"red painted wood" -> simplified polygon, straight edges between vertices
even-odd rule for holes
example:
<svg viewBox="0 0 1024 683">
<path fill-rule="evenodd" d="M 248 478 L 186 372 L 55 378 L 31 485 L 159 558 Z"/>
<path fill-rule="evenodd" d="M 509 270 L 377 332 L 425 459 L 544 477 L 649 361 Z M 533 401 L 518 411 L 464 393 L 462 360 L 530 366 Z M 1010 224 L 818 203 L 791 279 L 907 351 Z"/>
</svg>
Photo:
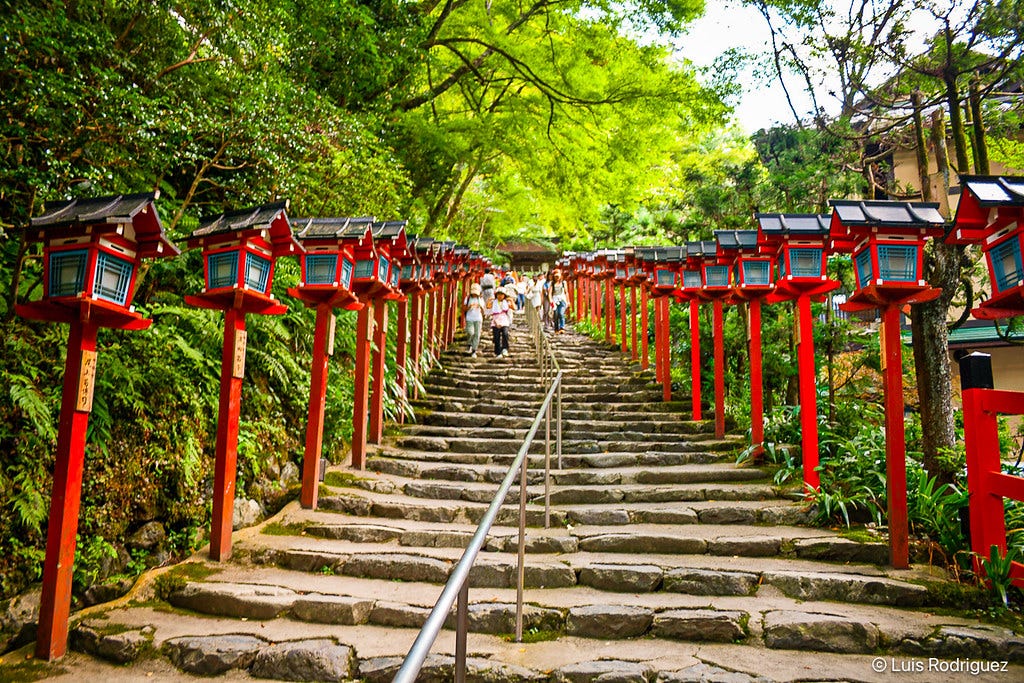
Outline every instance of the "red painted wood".
<svg viewBox="0 0 1024 683">
<path fill-rule="evenodd" d="M 425 295 L 420 292 L 411 296 L 411 319 L 410 324 L 411 330 L 410 349 L 412 376 L 417 381 L 413 382 L 412 394 L 414 398 L 419 398 L 419 363 L 422 351 L 423 333 L 423 318 L 422 314 Z"/>
<path fill-rule="evenodd" d="M 614 334 L 615 324 L 615 310 L 613 282 L 609 279 L 605 281 L 605 308 L 604 312 L 605 328 L 605 339 L 608 344 L 615 344 Z"/>
<path fill-rule="evenodd" d="M 328 304 L 317 305 L 314 339 L 307 428 L 305 445 L 300 503 L 303 508 L 316 509 L 319 483 L 319 469 L 322 447 L 326 394 L 329 366 L 328 345 L 333 317 L 333 308 Z"/>
<path fill-rule="evenodd" d="M 620 351 L 625 354 L 628 349 L 627 320 L 626 289 L 625 284 L 619 285 L 620 323 L 620 328 L 621 332 L 620 343 Z"/>
<path fill-rule="evenodd" d="M 225 322 L 223 340 L 218 428 L 215 450 L 215 464 L 210 546 L 210 558 L 215 561 L 225 561 L 231 557 L 231 544 L 237 463 L 237 451 L 242 378 L 234 376 L 235 347 L 246 328 L 245 313 L 235 308 L 225 309 Z"/>
<path fill-rule="evenodd" d="M 670 330 L 670 298 L 667 296 L 661 296 L 658 300 L 662 310 L 661 317 L 661 323 L 659 326 L 662 336 L 662 370 L 663 400 L 667 402 L 672 400 L 671 379 L 671 352 L 670 345 L 671 341 Z"/>
<path fill-rule="evenodd" d="M 97 328 L 94 324 L 71 320 L 65 366 L 62 399 L 49 515 L 36 648 L 36 657 L 47 660 L 59 659 L 66 654 L 71 597 L 72 579 L 84 463 L 84 454 L 89 411 L 77 410 L 79 389 L 82 376 L 82 361 L 84 352 L 95 352 Z"/>
<path fill-rule="evenodd" d="M 819 451 L 817 421 L 816 382 L 811 305 L 810 295 L 800 294 L 796 301 L 798 342 L 797 346 L 801 433 L 802 438 L 801 447 L 805 488 L 817 490 L 820 486 L 820 476 L 817 470 L 819 462 Z"/>
<path fill-rule="evenodd" d="M 700 329 L 699 322 L 699 301 L 695 298 L 689 301 L 689 316 L 691 340 L 691 409 L 692 419 L 696 421 L 702 420 L 701 377 Z"/>
<path fill-rule="evenodd" d="M 764 431 L 763 400 L 761 317 L 761 299 L 756 297 L 749 300 L 749 324 L 750 328 L 749 341 L 750 374 L 751 386 L 751 443 L 754 448 L 753 454 L 755 459 L 759 459 L 763 451 Z"/>
<path fill-rule="evenodd" d="M 655 377 L 657 382 L 663 382 L 663 370 L 664 366 L 663 359 L 663 342 L 662 329 L 663 325 L 661 301 L 661 297 L 654 297 L 653 302 L 653 313 L 654 335 L 655 348 L 654 351 Z"/>
<path fill-rule="evenodd" d="M 372 318 L 376 302 L 369 299 L 357 314 L 356 349 L 356 361 L 354 381 L 352 455 L 352 467 L 358 470 L 365 469 L 367 445 L 367 418 L 369 395 L 370 357 L 370 335 L 372 331 Z"/>
<path fill-rule="evenodd" d="M 634 284 L 630 289 L 631 333 L 631 358 L 634 362 L 638 360 L 638 347 L 637 342 L 638 335 L 637 324 L 638 320 L 637 297 L 637 288 Z"/>
<path fill-rule="evenodd" d="M 593 325 L 597 326 L 600 324 L 601 316 L 601 305 L 600 282 L 597 280 L 591 279 L 591 320 Z"/>
<path fill-rule="evenodd" d="M 410 295 L 405 300 L 401 300 L 396 303 L 397 310 L 396 351 L 396 383 L 401 396 L 407 396 L 407 374 L 408 352 L 409 322 L 409 300 L 414 298 Z M 398 414 L 398 422 L 403 424 L 405 415 L 404 410 L 400 410 Z"/>
<path fill-rule="evenodd" d="M 725 391 L 724 378 L 724 309 L 722 297 L 716 297 L 713 301 L 713 337 L 714 371 L 715 415 L 715 431 L 716 437 L 721 438 L 725 436 L 725 419 L 724 396 Z"/>
<path fill-rule="evenodd" d="M 385 366 L 386 362 L 388 315 L 388 303 L 383 300 L 377 300 L 374 306 L 375 316 L 373 334 L 373 345 L 371 349 L 372 368 L 371 373 L 369 426 L 367 438 L 369 443 L 380 444 L 383 436 L 383 409 Z"/>
<path fill-rule="evenodd" d="M 882 312 L 882 325 L 884 364 L 884 392 L 886 435 L 887 495 L 890 548 L 890 564 L 897 569 L 909 568 L 908 515 L 907 506 L 907 483 L 905 449 L 904 408 L 902 369 L 902 348 L 900 336 L 900 314 L 898 306 L 885 306 Z"/>
<path fill-rule="evenodd" d="M 649 317 L 650 313 L 649 309 L 648 292 L 647 287 L 641 287 L 641 343 L 640 360 L 642 369 L 648 369 L 650 364 L 649 353 L 649 342 L 648 338 L 649 332 Z"/>
<path fill-rule="evenodd" d="M 426 303 L 427 311 L 426 330 L 423 336 L 427 351 L 431 357 L 435 357 L 435 323 L 437 296 L 437 290 L 436 288 L 428 294 Z"/>
</svg>

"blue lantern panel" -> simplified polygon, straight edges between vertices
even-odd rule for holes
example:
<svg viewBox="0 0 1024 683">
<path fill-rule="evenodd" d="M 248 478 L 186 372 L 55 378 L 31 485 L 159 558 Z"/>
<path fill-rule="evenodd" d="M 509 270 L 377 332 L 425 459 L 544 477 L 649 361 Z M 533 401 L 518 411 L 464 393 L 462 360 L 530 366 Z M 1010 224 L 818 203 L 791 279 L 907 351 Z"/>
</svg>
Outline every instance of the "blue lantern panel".
<svg viewBox="0 0 1024 683">
<path fill-rule="evenodd" d="M 208 282 L 208 289 L 216 289 L 233 286 L 237 283 L 238 265 L 238 251 L 229 251 L 210 254 L 207 258 Z"/>
<path fill-rule="evenodd" d="M 415 267 L 411 265 L 406 265 L 402 267 L 401 276 L 401 280 L 409 280 L 413 279 Z"/>
<path fill-rule="evenodd" d="M 683 271 L 683 286 L 687 289 L 699 289 L 702 285 L 702 279 L 699 271 L 687 270 L 689 271 Z"/>
<path fill-rule="evenodd" d="M 624 279 L 628 276 L 625 267 L 617 267 L 615 273 L 616 271 L 615 277 L 618 279 Z"/>
<path fill-rule="evenodd" d="M 337 262 L 338 256 L 335 254 L 310 254 L 305 257 L 306 265 L 306 283 L 314 285 L 332 285 L 335 281 L 337 270 Z"/>
<path fill-rule="evenodd" d="M 388 274 L 389 262 L 387 258 L 381 255 L 378 262 L 377 279 L 383 283 L 388 283 Z"/>
<path fill-rule="evenodd" d="M 105 252 L 99 252 L 98 257 L 93 289 L 93 296 L 123 306 L 127 304 L 128 292 L 134 267 L 133 262 L 112 255 Z"/>
<path fill-rule="evenodd" d="M 353 274 L 353 263 L 347 259 L 343 259 L 342 264 L 342 285 L 346 288 L 350 287 Z"/>
<path fill-rule="evenodd" d="M 246 285 L 251 289 L 263 292 L 267 291 L 271 264 L 271 260 L 251 253 L 247 253 L 246 268 Z"/>
<path fill-rule="evenodd" d="M 790 266 L 793 277 L 808 278 L 819 278 L 822 274 L 822 260 L 823 250 L 820 248 L 792 248 L 789 250 L 790 258 Z"/>
<path fill-rule="evenodd" d="M 396 267 L 392 268 L 391 277 L 391 281 L 390 283 L 393 288 L 399 285 L 400 279 L 400 268 Z"/>
<path fill-rule="evenodd" d="M 879 244 L 878 249 L 879 277 L 884 281 L 891 281 L 912 282 L 917 280 L 917 259 L 918 247 L 907 245 L 891 245 Z"/>
<path fill-rule="evenodd" d="M 657 278 L 656 282 L 657 286 L 674 286 L 675 282 L 675 274 L 672 270 L 660 269 L 656 271 Z"/>
<path fill-rule="evenodd" d="M 728 266 L 706 266 L 705 271 L 706 287 L 727 287 L 729 284 L 729 270 Z"/>
<path fill-rule="evenodd" d="M 998 290 L 1003 291 L 1016 286 L 1024 279 L 1024 273 L 1022 267 L 1022 258 L 1020 244 L 1016 239 L 1010 239 L 991 249 L 990 254 L 993 272 Z"/>
<path fill-rule="evenodd" d="M 86 249 L 52 252 L 49 259 L 49 296 L 53 297 L 68 296 L 77 296 L 85 290 L 85 277 L 88 253 Z"/>
<path fill-rule="evenodd" d="M 863 288 L 869 285 L 871 281 L 872 275 L 871 255 L 870 250 L 866 248 L 855 257 L 857 279 L 859 288 Z"/>
<path fill-rule="evenodd" d="M 627 269 L 628 277 L 633 278 L 636 274 L 636 268 L 634 267 L 630 267 Z"/>
<path fill-rule="evenodd" d="M 744 285 L 759 286 L 765 286 L 770 284 L 770 265 L 768 261 L 749 261 L 745 260 L 741 262 L 743 281 Z"/>
<path fill-rule="evenodd" d="M 374 274 L 375 264 L 373 259 L 358 260 L 355 265 L 354 274 L 355 279 L 365 279 L 372 278 Z"/>
</svg>

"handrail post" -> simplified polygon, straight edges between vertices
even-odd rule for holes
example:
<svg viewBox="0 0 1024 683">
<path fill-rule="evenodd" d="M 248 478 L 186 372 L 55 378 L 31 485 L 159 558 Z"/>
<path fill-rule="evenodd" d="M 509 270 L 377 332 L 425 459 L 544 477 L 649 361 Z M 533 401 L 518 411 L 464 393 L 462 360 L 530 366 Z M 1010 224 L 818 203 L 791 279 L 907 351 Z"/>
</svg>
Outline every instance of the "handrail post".
<svg viewBox="0 0 1024 683">
<path fill-rule="evenodd" d="M 467 578 L 459 592 L 457 604 L 456 624 L 455 679 L 456 683 L 466 683 L 466 667 L 467 649 L 469 582 Z"/>
<path fill-rule="evenodd" d="M 557 380 L 557 400 L 556 423 L 556 440 L 557 462 L 558 469 L 562 470 L 562 385 L 561 376 Z"/>
<path fill-rule="evenodd" d="M 517 575 L 517 594 L 515 642 L 522 642 L 523 624 L 523 608 L 525 573 L 525 537 L 527 490 L 529 453 L 528 448 L 521 464 L 519 523 L 518 552 Z"/>
<path fill-rule="evenodd" d="M 547 404 L 545 418 L 546 422 L 545 431 L 545 529 L 550 528 L 550 476 L 551 444 L 551 405 L 549 401 Z"/>
</svg>

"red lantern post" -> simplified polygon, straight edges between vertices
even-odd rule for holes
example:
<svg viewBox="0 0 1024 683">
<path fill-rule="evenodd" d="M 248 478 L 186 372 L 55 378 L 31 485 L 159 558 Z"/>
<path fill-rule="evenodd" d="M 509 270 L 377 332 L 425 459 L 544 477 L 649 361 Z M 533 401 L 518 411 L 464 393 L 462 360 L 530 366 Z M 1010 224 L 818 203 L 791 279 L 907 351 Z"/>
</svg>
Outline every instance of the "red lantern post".
<svg viewBox="0 0 1024 683">
<path fill-rule="evenodd" d="M 321 461 L 326 395 L 330 357 L 333 353 L 336 309 L 357 310 L 363 307 L 350 289 L 354 268 L 354 245 L 373 243 L 369 223 L 363 219 L 341 218 L 307 218 L 293 221 L 299 226 L 297 237 L 305 251 L 301 258 L 300 286 L 288 290 L 289 295 L 302 301 L 308 307 L 317 309 L 312 354 L 311 380 L 300 499 L 303 508 L 316 509 L 318 488 L 321 477 Z"/>
<path fill-rule="evenodd" d="M 405 231 L 406 221 L 389 221 L 373 225 L 374 245 L 377 252 L 377 264 L 379 285 L 371 297 L 375 299 L 374 311 L 373 344 L 371 348 L 372 365 L 369 422 L 367 442 L 380 445 L 383 437 L 383 407 L 388 325 L 388 302 L 404 299 L 400 289 L 400 277 L 402 260 L 409 258 L 407 239 Z"/>
<path fill-rule="evenodd" d="M 97 329 L 144 330 L 152 324 L 132 307 L 139 266 L 144 258 L 176 256 L 180 251 L 166 238 L 155 208 L 156 193 L 46 203 L 43 215 L 32 219 L 24 237 L 27 243 L 43 243 L 43 299 L 15 306 L 15 312 L 26 319 L 64 323 L 70 326 L 66 357 L 43 573 L 36 656 L 46 660 L 60 659 L 66 653 L 72 581 L 88 422 L 95 384 Z"/>
<path fill-rule="evenodd" d="M 926 238 L 945 235 L 945 221 L 938 211 L 938 204 L 884 201 L 830 200 L 834 210 L 831 223 L 833 249 L 852 250 L 856 276 L 856 290 L 843 308 L 847 310 L 880 309 L 882 313 L 882 341 L 886 427 L 887 498 L 891 565 L 900 569 L 909 567 L 909 551 L 906 478 L 902 354 L 900 331 L 901 308 L 907 304 L 920 303 L 936 298 L 942 291 L 932 287 L 923 279 L 923 248 Z"/>
<path fill-rule="evenodd" d="M 215 468 L 210 550 L 211 560 L 220 561 L 230 558 L 234 502 L 241 389 L 244 376 L 246 345 L 245 314 L 281 315 L 288 310 L 271 295 L 275 260 L 280 256 L 300 253 L 302 248 L 296 240 L 286 214 L 287 201 L 204 218 L 187 243 L 189 248 L 201 247 L 203 252 L 205 286 L 202 294 L 185 296 L 185 301 L 192 306 L 225 311 L 217 437 L 215 449 Z"/>
<path fill-rule="evenodd" d="M 825 256 L 829 233 L 829 216 L 812 214 L 757 214 L 759 244 L 762 253 L 771 256 L 777 265 L 778 275 L 775 284 L 775 291 L 765 299 L 770 303 L 795 300 L 797 322 L 794 334 L 797 346 L 802 458 L 805 489 L 816 490 L 820 487 L 817 415 L 817 379 L 815 367 L 811 303 L 841 285 L 827 277 Z"/>
<path fill-rule="evenodd" d="M 770 256 L 759 255 L 757 230 L 738 230 L 734 231 L 715 231 L 719 251 L 732 261 L 734 297 L 748 303 L 748 350 L 750 366 L 751 420 L 751 442 L 754 457 L 759 458 L 763 452 L 764 430 L 761 328 L 761 301 L 774 290 L 772 274 L 773 264 Z"/>
</svg>

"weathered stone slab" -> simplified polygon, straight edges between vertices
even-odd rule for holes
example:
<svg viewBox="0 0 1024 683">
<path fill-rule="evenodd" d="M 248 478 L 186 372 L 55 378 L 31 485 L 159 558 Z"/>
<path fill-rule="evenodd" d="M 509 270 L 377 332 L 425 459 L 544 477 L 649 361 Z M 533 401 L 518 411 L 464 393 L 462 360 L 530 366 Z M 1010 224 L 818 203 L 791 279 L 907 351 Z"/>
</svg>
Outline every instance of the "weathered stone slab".
<svg viewBox="0 0 1024 683">
<path fill-rule="evenodd" d="M 425 500 L 422 504 L 381 502 L 373 503 L 368 514 L 378 517 L 393 519 L 405 519 L 432 522 L 442 522 L 449 523 L 454 521 L 458 512 L 457 508 L 451 508 L 427 504 Z"/>
<path fill-rule="evenodd" d="M 524 569 L 524 585 L 531 588 L 547 588 L 570 587 L 576 585 L 577 579 L 575 570 L 567 565 L 557 564 L 527 564 Z M 514 578 L 512 578 L 509 585 L 514 585 Z"/>
<path fill-rule="evenodd" d="M 459 500 L 463 494 L 464 486 L 456 484 L 426 481 L 419 481 L 406 484 L 403 489 L 404 493 L 410 497 L 453 500 Z"/>
<path fill-rule="evenodd" d="M 665 535 L 621 533 L 623 534 L 606 534 L 580 538 L 580 548 L 585 551 L 594 552 L 606 552 L 652 554 L 703 554 L 707 549 L 707 542 L 702 539 Z"/>
<path fill-rule="evenodd" d="M 786 572 L 765 572 L 763 581 L 778 588 L 789 597 L 802 600 L 818 600 L 841 601 L 899 606 L 922 606 L 929 595 L 927 588 L 916 584 L 911 584 L 882 577 L 871 577 L 847 574 L 796 573 Z"/>
<path fill-rule="evenodd" d="M 348 494 L 334 494 L 336 495 L 322 496 L 318 497 L 318 509 L 329 511 L 340 512 L 357 516 L 370 516 L 372 505 L 372 501 L 360 496 Z"/>
<path fill-rule="evenodd" d="M 1024 637 L 1006 628 L 992 625 L 979 624 L 974 626 L 960 626 L 944 625 L 923 640 L 906 639 L 900 643 L 899 649 L 908 654 L 920 656 L 936 656 L 948 659 L 965 658 L 996 660 L 1005 660 L 1013 662 L 1024 662 Z"/>
<path fill-rule="evenodd" d="M 431 530 L 429 531 L 407 531 L 402 533 L 400 539 L 400 545 L 414 547 L 448 547 L 465 548 L 473 536 L 473 532 L 443 531 Z"/>
<path fill-rule="evenodd" d="M 559 486 L 603 486 L 619 484 L 623 478 L 619 472 L 610 472 L 599 470 L 579 470 L 559 473 L 553 475 L 554 483 Z"/>
<path fill-rule="evenodd" d="M 515 632 L 515 619 L 516 605 L 511 603 L 481 603 L 468 606 L 469 632 L 496 634 L 506 634 Z M 565 624 L 565 616 L 558 610 L 526 604 L 523 610 L 523 619 L 524 629 L 534 629 L 548 631 L 563 631 Z M 446 624 L 448 628 L 455 628 L 455 617 L 454 612 L 447 619 Z"/>
<path fill-rule="evenodd" d="M 402 534 L 402 529 L 380 525 L 360 524 L 326 524 L 308 526 L 305 530 L 308 535 L 320 538 L 343 540 L 358 543 L 386 543 L 398 539 Z"/>
<path fill-rule="evenodd" d="M 418 581 L 433 583 L 446 583 L 451 566 L 449 562 L 434 558 L 394 553 L 395 554 L 369 554 L 352 556 L 344 565 L 342 572 L 349 576 L 389 580 Z"/>
<path fill-rule="evenodd" d="M 642 607 L 618 605 L 587 605 L 570 609 L 566 621 L 566 632 L 570 635 L 611 640 L 627 638 L 643 635 L 651 626 L 653 619 L 653 611 Z"/>
<path fill-rule="evenodd" d="M 694 509 L 688 508 L 664 508 L 662 509 L 646 509 L 638 511 L 636 515 L 638 523 L 657 524 L 695 524 L 699 522 L 698 514 Z"/>
<path fill-rule="evenodd" d="M 647 683 L 648 670 L 646 666 L 635 662 L 612 660 L 600 660 L 596 661 L 578 663 L 563 667 L 555 672 L 555 680 L 570 683 Z"/>
<path fill-rule="evenodd" d="M 468 580 L 471 587 L 498 587 L 502 588 L 510 586 L 514 569 L 512 565 L 502 561 L 493 561 L 483 558 L 476 561 L 470 571 Z"/>
<path fill-rule="evenodd" d="M 795 553 L 800 558 L 847 562 L 867 563 L 882 565 L 888 563 L 888 557 L 889 549 L 887 544 L 877 543 L 863 543 L 843 538 L 820 538 L 800 539 L 795 542 Z"/>
<path fill-rule="evenodd" d="M 349 678 L 353 670 L 354 652 L 349 646 L 341 645 L 331 639 L 314 639 L 310 640 L 283 642 L 265 646 L 258 652 L 250 669 L 250 674 L 257 678 L 293 681 L 336 681 Z"/>
<path fill-rule="evenodd" d="M 705 524 L 753 524 L 756 520 L 756 510 L 749 508 L 730 506 L 716 506 L 716 507 L 699 510 L 697 513 L 700 523 Z"/>
<path fill-rule="evenodd" d="M 746 572 L 737 572 L 688 568 L 677 568 L 664 573 L 663 590 L 694 595 L 753 595 L 757 589 L 759 578 L 757 574 Z"/>
<path fill-rule="evenodd" d="M 285 588 L 252 584 L 212 583 L 189 583 L 185 588 L 171 595 L 168 600 L 172 605 L 206 614 L 265 620 L 275 618 L 291 609 L 299 594 Z"/>
<path fill-rule="evenodd" d="M 655 683 L 773 683 L 772 679 L 759 676 L 753 676 L 744 673 L 729 671 L 703 663 L 702 663 L 673 672 L 660 672 L 655 680 Z"/>
<path fill-rule="evenodd" d="M 403 657 L 376 657 L 359 661 L 358 676 L 367 683 L 390 683 L 403 663 Z M 453 680 L 454 670 L 454 657 L 448 656 L 429 654 L 426 659 L 423 666 L 416 678 L 417 683 L 449 683 Z"/>
<path fill-rule="evenodd" d="M 767 647 L 777 649 L 789 649 L 844 653 L 866 653 L 874 651 L 879 645 L 879 630 L 874 624 L 858 621 L 837 615 L 778 610 L 766 613 L 764 621 L 764 639 Z"/>
<path fill-rule="evenodd" d="M 102 633 L 115 627 L 109 624 L 91 621 L 76 625 L 69 633 L 69 645 L 71 649 L 93 655 L 118 664 L 124 664 L 135 661 L 151 648 L 153 628 L 147 626 L 145 634 L 139 630 L 127 630 L 115 633 Z"/>
<path fill-rule="evenodd" d="M 260 649 L 268 644 L 265 640 L 249 635 L 233 634 L 206 636 L 186 636 L 170 639 L 164 642 L 162 649 L 176 667 L 187 673 L 205 676 L 219 675 L 231 669 L 247 669 L 251 665 Z"/>
<path fill-rule="evenodd" d="M 575 525 L 587 525 L 602 526 L 625 525 L 630 523 L 630 518 L 628 512 L 624 510 L 609 510 L 580 509 L 568 511 L 567 515 L 570 522 Z"/>
<path fill-rule="evenodd" d="M 633 593 L 650 592 L 658 589 L 662 582 L 663 570 L 659 567 L 651 565 L 600 565 L 596 564 L 579 569 L 579 584 L 585 585 L 602 590 Z"/>
<path fill-rule="evenodd" d="M 745 638 L 743 623 L 749 616 L 744 612 L 736 611 L 724 611 L 708 609 L 677 609 L 659 613 L 654 616 L 651 632 L 654 636 L 694 642 L 731 642 Z"/>
<path fill-rule="evenodd" d="M 384 602 L 378 601 L 371 610 L 368 616 L 368 622 L 375 625 L 419 629 L 426 621 L 432 609 L 399 603 Z"/>
<path fill-rule="evenodd" d="M 311 572 L 317 572 L 328 568 L 332 569 L 346 560 L 348 556 L 335 553 L 310 550 L 283 550 L 276 552 L 273 558 L 273 562 L 282 567 L 298 571 Z"/>
<path fill-rule="evenodd" d="M 292 607 L 291 612 L 294 617 L 303 621 L 318 623 L 352 625 L 366 623 L 370 612 L 373 607 L 373 601 L 346 596 L 311 594 L 297 599 Z"/>
<path fill-rule="evenodd" d="M 725 556 L 760 557 L 766 557 L 778 555 L 782 544 L 782 539 L 774 537 L 720 537 L 708 543 L 707 552 L 712 555 Z"/>
<path fill-rule="evenodd" d="M 551 491 L 551 504 L 565 505 L 570 504 L 604 504 L 617 503 L 623 501 L 624 497 L 623 491 L 612 488 L 605 489 L 599 488 L 568 488 Z"/>
</svg>

